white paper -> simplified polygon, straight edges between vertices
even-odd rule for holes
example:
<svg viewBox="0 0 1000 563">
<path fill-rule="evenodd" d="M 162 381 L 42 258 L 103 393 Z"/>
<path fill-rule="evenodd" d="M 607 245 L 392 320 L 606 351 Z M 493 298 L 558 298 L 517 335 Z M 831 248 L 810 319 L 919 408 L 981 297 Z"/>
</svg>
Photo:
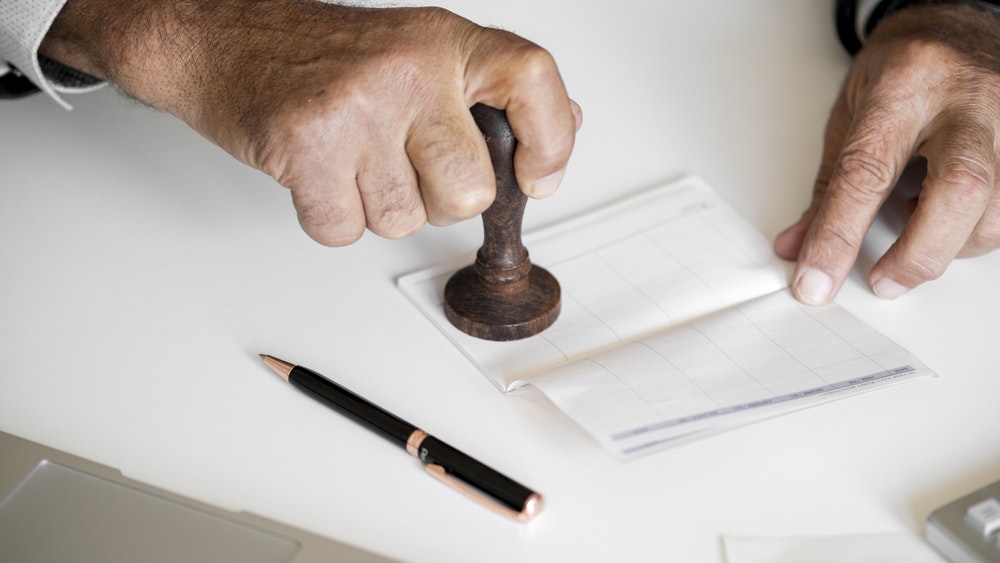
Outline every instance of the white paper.
<svg viewBox="0 0 1000 563">
<path fill-rule="evenodd" d="M 784 267 L 761 234 L 698 179 L 693 177 L 658 187 L 592 213 L 524 237 L 532 262 L 549 270 L 559 281 L 562 291 L 562 312 L 554 325 L 537 336 L 514 342 L 493 342 L 473 338 L 454 328 L 444 316 L 442 300 L 445 283 L 455 270 L 473 261 L 473 255 L 458 263 L 441 266 L 401 277 L 398 287 L 496 385 L 506 392 L 523 384 L 523 380 L 539 372 L 642 335 L 785 287 Z"/>
<path fill-rule="evenodd" d="M 676 440 L 735 426 L 927 374 L 909 354 L 834 304 L 817 308 L 799 305 L 785 289 L 750 301 L 536 375 L 531 382 L 610 450 L 624 456 L 636 455 Z"/>
<path fill-rule="evenodd" d="M 912 356 L 838 306 L 806 307 L 796 302 L 787 291 L 785 268 L 762 235 L 697 177 L 690 177 L 656 188 L 593 213 L 525 237 L 532 262 L 550 270 L 562 288 L 562 312 L 553 326 L 536 336 L 516 342 L 492 342 L 469 337 L 452 326 L 445 317 L 442 302 L 443 288 L 451 274 L 465 263 L 432 268 L 399 279 L 400 290 L 500 389 L 508 392 L 530 382 L 613 452 L 626 458 L 667 444 L 916 377 L 934 375 Z"/>
</svg>

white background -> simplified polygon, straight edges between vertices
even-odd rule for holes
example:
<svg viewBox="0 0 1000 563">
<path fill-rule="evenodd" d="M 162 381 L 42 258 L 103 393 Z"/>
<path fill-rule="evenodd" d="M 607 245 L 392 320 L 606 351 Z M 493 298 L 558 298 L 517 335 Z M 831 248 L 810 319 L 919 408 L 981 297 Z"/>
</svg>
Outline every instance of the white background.
<svg viewBox="0 0 1000 563">
<path fill-rule="evenodd" d="M 941 375 L 753 425 L 622 464 L 541 398 L 503 396 L 396 290 L 397 276 L 475 252 L 482 238 L 479 220 L 424 231 L 402 242 L 367 235 L 351 248 L 324 249 L 299 231 L 288 193 L 263 174 L 248 169 L 168 115 L 155 113 L 106 90 L 70 99 L 76 109 L 68 113 L 43 97 L 0 103 L 0 429 L 117 467 L 131 477 L 229 509 L 244 509 L 403 559 L 418 561 L 722 561 L 721 535 L 923 534 L 923 520 L 933 508 L 1000 477 L 1000 424 L 996 292 L 1000 255 L 955 263 L 943 277 L 892 303 L 874 298 L 863 280 L 885 241 L 876 236 L 837 301 L 907 349 Z M 549 224 L 682 174 L 698 173 L 770 238 L 797 218 L 808 202 L 826 116 L 849 61 L 836 41 L 831 2 L 765 1 L 576 2 L 551 0 L 455 1 L 443 5 L 481 24 L 508 28 L 551 50 L 586 118 L 567 177 L 556 196 L 528 203 L 526 228 Z M 314 368 L 545 494 L 547 510 L 529 525 L 508 521 L 443 488 L 400 450 L 287 386 L 259 363 L 262 351 Z"/>
</svg>

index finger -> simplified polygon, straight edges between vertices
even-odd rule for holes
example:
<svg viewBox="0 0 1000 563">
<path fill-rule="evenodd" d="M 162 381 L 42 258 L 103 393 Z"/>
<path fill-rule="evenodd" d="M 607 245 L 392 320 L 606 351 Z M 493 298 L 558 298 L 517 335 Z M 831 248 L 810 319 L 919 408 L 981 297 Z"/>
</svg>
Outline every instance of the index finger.
<svg viewBox="0 0 1000 563">
<path fill-rule="evenodd" d="M 920 113 L 891 97 L 873 94 L 862 100 L 833 167 L 825 194 L 802 243 L 792 284 L 792 291 L 799 300 L 811 304 L 822 304 L 830 301 L 844 282 L 857 258 L 862 242 L 878 211 L 892 189 L 909 159 L 921 130 Z"/>
</svg>

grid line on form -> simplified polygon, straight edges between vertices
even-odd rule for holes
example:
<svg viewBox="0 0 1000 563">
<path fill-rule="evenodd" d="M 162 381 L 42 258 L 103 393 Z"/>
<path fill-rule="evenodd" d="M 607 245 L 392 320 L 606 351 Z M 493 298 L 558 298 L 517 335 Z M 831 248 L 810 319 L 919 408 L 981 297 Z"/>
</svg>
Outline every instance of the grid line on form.
<svg viewBox="0 0 1000 563">
<path fill-rule="evenodd" d="M 743 246 L 741 246 L 740 242 L 733 239 L 730 232 L 726 229 L 722 229 L 719 225 L 704 215 L 698 216 L 713 229 L 722 238 L 728 241 L 733 248 L 756 266 L 767 272 L 764 262 L 747 253 Z M 785 280 L 777 279 L 780 284 L 785 285 Z M 772 271 L 770 275 L 776 275 Z"/>
<path fill-rule="evenodd" d="M 608 326 L 599 316 L 589 309 L 572 295 L 564 290 L 561 290 L 561 297 L 562 303 L 561 307 L 564 307 L 568 299 L 572 300 L 580 309 L 602 324 L 618 338 L 618 341 L 622 341 L 612 327 Z M 566 351 L 555 339 L 551 338 L 551 331 L 542 331 L 538 336 L 562 355 L 564 359 L 568 361 L 574 358 L 573 354 Z"/>
<path fill-rule="evenodd" d="M 714 346 L 716 350 L 720 353 L 734 366 L 744 375 L 754 382 L 758 386 L 767 393 L 773 394 L 773 392 L 756 377 L 730 353 L 728 349 L 718 344 L 711 336 L 701 329 L 696 324 L 692 324 L 688 327 L 698 333 Z M 691 382 L 704 391 L 704 389 L 694 381 Z M 713 402 L 719 403 L 713 397 Z M 705 393 L 712 397 L 706 390 Z M 764 334 L 765 338 L 768 335 Z"/>
<path fill-rule="evenodd" d="M 599 259 L 625 283 L 666 315 L 668 322 L 673 322 L 675 315 L 663 307 L 662 303 L 654 298 L 607 258 L 608 253 L 614 253 L 614 249 L 625 245 L 630 242 L 642 239 L 648 241 L 658 253 L 649 257 L 650 262 L 660 263 L 667 259 L 683 269 L 692 279 L 696 279 L 705 289 L 713 294 L 719 303 L 725 302 L 725 298 L 719 293 L 718 289 L 710 280 L 706 279 L 703 271 L 691 267 L 690 263 L 681 257 L 667 244 L 653 233 L 684 220 L 695 220 L 711 228 L 721 239 L 726 241 L 729 248 L 757 267 L 761 267 L 761 262 L 746 252 L 716 224 L 707 216 L 701 213 L 704 205 L 683 214 L 670 217 L 622 237 L 611 240 L 583 252 L 549 264 L 550 269 L 573 263 L 580 259 L 593 256 Z"/>
<path fill-rule="evenodd" d="M 672 321 L 673 317 L 670 312 L 663 308 L 661 304 L 640 287 L 638 286 L 605 257 L 603 251 L 594 252 L 596 257 L 618 276 L 623 281 L 628 284 L 639 294 L 648 301 L 655 307 L 661 311 L 667 318 L 668 322 Z M 631 238 L 639 238 L 637 237 L 649 238 L 644 231 Z"/>
<path fill-rule="evenodd" d="M 698 421 L 704 414 L 745 410 L 739 405 L 766 405 L 809 397 L 820 392 L 845 388 L 845 382 L 869 380 L 865 374 L 888 372 L 884 363 L 876 360 L 817 317 L 822 311 L 806 311 L 781 293 L 745 303 L 714 315 L 635 341 L 630 345 L 644 348 L 656 362 L 645 362 L 633 352 L 624 355 L 635 359 L 635 363 L 622 362 L 622 355 L 610 351 L 585 358 L 587 362 L 597 367 L 628 400 L 621 398 L 622 404 L 642 405 L 650 417 L 640 428 L 663 420 Z M 803 338 L 812 344 L 821 343 L 807 351 L 797 346 L 796 339 Z M 842 377 L 826 378 L 821 372 L 842 369 Z M 777 306 L 787 302 L 793 307 Z"/>
<path fill-rule="evenodd" d="M 567 361 L 571 360 L 571 357 L 551 339 L 547 337 L 544 330 L 539 336 L 546 342 L 554 349 L 560 353 L 563 357 L 563 359 Z"/>
<path fill-rule="evenodd" d="M 748 322 L 765 338 L 774 346 L 781 351 L 789 358 L 795 361 L 802 369 L 807 371 L 820 379 L 825 383 L 831 383 L 828 379 L 811 368 L 795 353 L 788 349 L 761 326 L 757 322 L 752 316 L 748 315 L 742 307 L 736 307 L 735 311 L 740 315 Z M 839 337 L 825 325 L 817 319 L 810 317 L 816 322 L 825 328 L 829 333 Z M 770 393 L 774 393 L 769 386 L 754 378 L 760 385 Z M 869 359 L 868 355 L 862 352 L 855 347 L 851 347 L 862 356 Z M 873 362 L 877 365 L 882 366 L 877 362 Z"/>
<path fill-rule="evenodd" d="M 583 358 L 583 360 L 597 366 L 607 375 L 612 377 L 625 389 L 634 396 L 637 400 L 659 416 L 663 414 L 660 409 L 653 404 L 633 387 L 630 383 L 626 381 L 614 370 L 592 357 Z"/>
<path fill-rule="evenodd" d="M 854 350 L 860 355 L 862 356 L 884 370 L 889 370 L 890 368 L 883 364 L 875 358 L 859 349 L 857 346 L 842 336 L 840 332 L 827 325 L 821 318 L 813 317 L 815 321 L 826 329 L 829 333 Z M 816 375 L 825 380 L 827 379 L 820 374 Z"/>
<path fill-rule="evenodd" d="M 653 244 L 659 248 L 672 259 L 676 261 L 687 272 L 694 278 L 700 281 L 708 290 L 712 292 L 721 303 L 724 299 L 713 286 L 699 273 L 690 267 L 690 265 L 678 258 L 668 247 L 664 246 L 660 240 L 652 236 L 644 230 L 641 234 L 649 240 Z"/>
<path fill-rule="evenodd" d="M 671 215 L 665 217 L 637 230 L 630 230 L 625 234 L 612 238 L 608 238 L 599 244 L 584 244 L 579 246 L 571 251 L 565 250 L 559 253 L 564 257 L 549 263 L 554 264 L 573 260 L 615 245 L 645 232 L 691 217 L 702 217 L 704 211 L 714 209 L 715 205 L 711 203 L 699 202 Z M 551 239 L 543 239 L 537 243 L 544 246 Z M 591 228 L 596 229 L 600 226 L 591 220 Z M 565 238 L 569 233 L 564 233 L 558 238 Z M 607 220 L 613 222 L 614 216 Z M 674 210 L 666 210 L 665 213 L 669 213 Z"/>
<path fill-rule="evenodd" d="M 672 217 L 626 236 L 599 245 L 591 251 L 545 264 L 561 282 L 564 302 L 572 302 L 607 331 L 612 340 L 604 345 L 627 341 L 649 331 L 645 325 L 656 327 L 668 326 L 684 318 L 684 307 L 708 296 L 719 306 L 727 301 L 718 288 L 718 280 L 727 280 L 725 268 L 709 269 L 692 267 L 689 257 L 680 255 L 655 233 L 676 222 L 678 218 Z M 638 319 L 627 316 L 627 309 L 638 311 L 647 307 L 657 310 L 664 317 L 653 322 L 649 312 L 640 313 Z M 730 251 L 738 253 L 748 263 L 758 266 L 759 262 L 724 238 L 719 238 L 726 242 Z M 718 233 L 719 229 L 703 216 L 687 214 L 680 219 L 712 225 L 712 231 Z M 649 290 L 657 290 L 674 297 L 673 301 L 655 298 Z M 594 292 L 601 298 L 597 302 L 604 307 L 592 307 L 587 292 Z M 565 354 L 557 335 L 547 340 Z M 676 296 L 682 294 L 695 296 L 690 299 L 679 300 Z M 611 302 L 622 305 L 619 310 L 608 306 Z M 618 300 L 609 302 L 607 295 L 615 295 Z M 717 278 L 716 282 L 709 278 L 713 273 Z M 646 287 L 639 284 L 648 280 Z M 679 285 L 678 291 L 670 289 Z M 614 313 L 622 313 L 616 319 Z"/>
<path fill-rule="evenodd" d="M 670 367 L 678 373 L 683 374 L 688 381 L 701 392 L 704 398 L 719 407 L 719 402 L 703 387 L 699 383 L 688 376 L 682 369 L 659 350 L 644 341 L 637 342 L 661 359 Z M 655 407 L 651 407 L 658 412 L 662 411 Z"/>
</svg>

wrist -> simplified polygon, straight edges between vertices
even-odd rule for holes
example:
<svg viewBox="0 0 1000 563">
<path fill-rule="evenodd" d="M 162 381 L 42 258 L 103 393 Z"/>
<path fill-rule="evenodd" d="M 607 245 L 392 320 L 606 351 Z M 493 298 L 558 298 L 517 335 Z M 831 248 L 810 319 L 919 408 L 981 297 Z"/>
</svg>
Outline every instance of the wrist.
<svg viewBox="0 0 1000 563">
<path fill-rule="evenodd" d="M 907 43 L 944 46 L 960 56 L 968 63 L 974 66 L 1000 72 L 1000 10 L 982 8 L 969 3 L 940 1 L 915 4 L 891 13 L 873 30 L 868 42 L 869 46 Z"/>
<path fill-rule="evenodd" d="M 881 35 L 919 35 L 934 39 L 939 42 L 973 47 L 979 44 L 993 43 L 1000 35 L 1000 0 L 996 3 L 967 0 L 912 0 L 900 2 L 884 2 L 880 5 L 881 13 L 877 11 L 872 16 L 867 25 L 870 40 Z"/>
<path fill-rule="evenodd" d="M 184 98 L 190 95 L 188 77 L 184 71 L 185 66 L 202 55 L 193 38 L 199 30 L 196 26 L 184 26 L 179 7 L 175 3 L 152 0 L 68 0 L 52 24 L 39 49 L 39 55 L 97 78 L 114 83 L 128 95 L 159 109 L 180 115 Z"/>
</svg>

